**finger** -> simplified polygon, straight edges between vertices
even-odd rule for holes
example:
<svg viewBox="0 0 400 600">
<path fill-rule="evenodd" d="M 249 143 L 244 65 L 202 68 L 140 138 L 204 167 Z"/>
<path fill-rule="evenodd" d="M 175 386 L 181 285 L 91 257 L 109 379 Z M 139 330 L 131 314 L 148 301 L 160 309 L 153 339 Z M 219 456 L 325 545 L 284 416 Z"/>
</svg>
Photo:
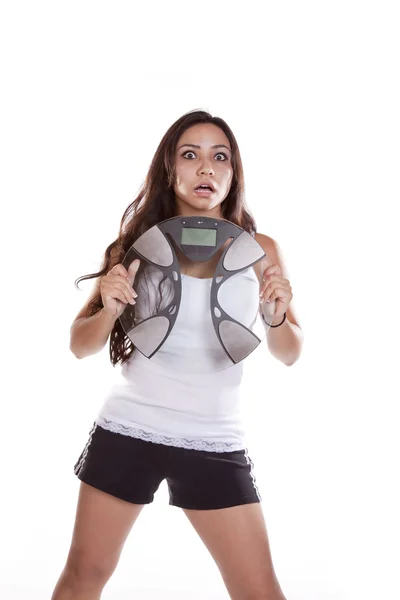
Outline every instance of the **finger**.
<svg viewBox="0 0 400 600">
<path fill-rule="evenodd" d="M 126 301 L 130 303 L 131 304 L 135 304 L 135 299 L 137 296 L 136 292 L 133 289 L 129 284 L 127 279 L 125 279 L 121 282 L 119 282 L 119 281 L 114 284 L 118 289 L 122 291 L 126 298 Z"/>
<path fill-rule="evenodd" d="M 268 280 L 264 282 L 261 286 L 260 291 L 260 295 L 264 294 L 269 285 L 273 282 L 277 283 L 276 282 L 280 283 L 281 286 L 285 287 L 289 284 L 288 280 L 277 275 L 270 275 L 269 277 L 268 275 Z"/>
<path fill-rule="evenodd" d="M 135 304 L 135 297 L 133 294 L 133 290 L 127 284 L 126 280 L 121 281 L 110 281 L 110 283 L 107 282 L 104 289 L 106 294 L 112 297 L 116 297 L 126 303 Z M 114 293 L 118 295 L 114 296 Z"/>
<path fill-rule="evenodd" d="M 290 293 L 289 287 L 282 284 L 282 281 L 279 277 L 278 281 L 269 282 L 264 291 L 260 292 L 260 301 L 265 302 L 267 298 L 271 298 L 274 293 L 277 289 L 284 291 L 286 295 L 287 294 Z"/>
<path fill-rule="evenodd" d="M 128 272 L 124 266 L 120 263 L 117 263 L 107 274 L 107 276 L 111 274 L 114 275 L 119 275 L 126 278 L 127 276 L 128 278 Z"/>
<path fill-rule="evenodd" d="M 127 304 L 127 303 L 134 304 L 135 302 L 136 301 L 132 299 L 130 302 L 126 297 L 126 296 L 123 292 L 116 288 L 112 288 L 108 290 L 105 290 L 104 295 L 104 299 L 110 298 L 120 300 L 122 303 Z"/>
<path fill-rule="evenodd" d="M 262 285 L 264 288 L 270 283 L 274 281 L 283 282 L 281 283 L 286 284 L 290 282 L 286 279 L 281 277 L 281 276 L 275 274 L 269 275 L 267 275 L 263 280 L 264 283 Z"/>
<path fill-rule="evenodd" d="M 128 294 L 129 298 L 137 298 L 137 293 L 131 286 L 128 278 L 118 275 L 109 274 L 105 283 L 108 285 L 115 285 L 118 283 L 121 290 L 125 288 Z"/>
<path fill-rule="evenodd" d="M 265 302 L 270 302 L 275 299 L 280 299 L 282 300 L 288 298 L 290 294 L 287 290 L 279 288 L 275 288 L 271 293 L 266 295 L 265 298 Z"/>
<path fill-rule="evenodd" d="M 280 275 L 281 274 L 281 270 L 279 266 L 280 265 L 274 264 L 269 266 L 265 269 L 263 276 L 263 281 L 270 275 L 276 274 Z"/>
<path fill-rule="evenodd" d="M 136 260 L 133 260 L 128 269 L 128 277 L 130 281 L 131 285 L 133 285 L 135 278 L 136 275 L 140 265 L 140 260 L 138 259 L 134 259 Z"/>
</svg>

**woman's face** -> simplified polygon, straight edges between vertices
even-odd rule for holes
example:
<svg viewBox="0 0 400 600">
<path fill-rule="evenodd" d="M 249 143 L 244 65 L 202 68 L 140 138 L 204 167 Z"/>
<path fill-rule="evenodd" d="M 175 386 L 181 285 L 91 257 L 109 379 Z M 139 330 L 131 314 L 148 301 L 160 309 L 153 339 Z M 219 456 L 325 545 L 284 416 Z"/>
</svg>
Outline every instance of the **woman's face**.
<svg viewBox="0 0 400 600">
<path fill-rule="evenodd" d="M 184 216 L 199 215 L 221 218 L 221 204 L 228 194 L 231 184 L 233 172 L 231 161 L 232 156 L 230 143 L 224 132 L 216 125 L 209 123 L 193 125 L 184 132 L 178 141 L 175 155 L 176 179 L 174 185 L 174 190 L 179 214 Z M 209 196 L 194 192 L 201 182 L 209 182 L 215 188 Z"/>
</svg>

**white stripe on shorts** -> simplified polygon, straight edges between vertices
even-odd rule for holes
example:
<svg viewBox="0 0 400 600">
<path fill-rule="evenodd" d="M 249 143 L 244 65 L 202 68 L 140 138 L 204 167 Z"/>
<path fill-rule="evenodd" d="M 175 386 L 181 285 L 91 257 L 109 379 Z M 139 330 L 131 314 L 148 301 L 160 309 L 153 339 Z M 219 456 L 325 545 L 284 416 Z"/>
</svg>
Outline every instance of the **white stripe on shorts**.
<svg viewBox="0 0 400 600">
<path fill-rule="evenodd" d="M 89 438 L 80 458 L 77 463 L 74 469 L 74 474 L 78 475 L 82 468 L 86 458 L 90 444 L 92 440 L 92 437 L 97 427 L 97 423 L 95 422 L 92 428 L 89 433 Z"/>
<path fill-rule="evenodd" d="M 262 498 L 256 483 L 255 477 L 253 471 L 254 465 L 248 454 L 248 450 L 249 449 L 245 448 L 245 456 L 246 460 L 250 466 L 250 474 L 252 478 L 253 484 L 255 490 L 259 500 L 262 501 Z"/>
</svg>

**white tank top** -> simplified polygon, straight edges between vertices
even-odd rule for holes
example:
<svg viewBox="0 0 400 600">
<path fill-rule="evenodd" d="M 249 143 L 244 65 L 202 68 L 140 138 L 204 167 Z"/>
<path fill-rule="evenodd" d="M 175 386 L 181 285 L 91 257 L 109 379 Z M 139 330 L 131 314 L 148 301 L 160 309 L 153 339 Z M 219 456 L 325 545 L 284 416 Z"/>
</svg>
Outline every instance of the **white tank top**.
<svg viewBox="0 0 400 600">
<path fill-rule="evenodd" d="M 243 372 L 243 362 L 232 365 L 215 334 L 210 311 L 210 293 L 212 279 L 201 279 L 181 274 L 182 292 L 180 308 L 174 325 L 167 339 L 155 355 L 150 360 L 137 350 L 121 368 L 119 379 L 110 389 L 96 420 L 100 426 L 111 431 L 162 444 L 184 448 L 220 452 L 232 451 L 247 447 L 240 409 L 241 399 L 240 388 Z M 224 310 L 233 318 L 251 328 L 259 309 L 259 283 L 252 266 L 226 281 L 220 288 L 218 299 Z M 138 296 L 136 300 L 136 318 L 139 320 L 157 312 L 151 305 L 155 298 L 154 293 L 163 277 L 160 270 L 150 273 L 149 285 L 143 280 L 136 282 L 134 286 Z M 171 301 L 172 283 L 167 279 L 161 288 L 164 296 L 161 309 Z M 196 361 L 195 373 L 188 373 L 193 362 Z M 211 369 L 218 361 L 219 367 L 233 365 L 226 368 Z"/>
</svg>

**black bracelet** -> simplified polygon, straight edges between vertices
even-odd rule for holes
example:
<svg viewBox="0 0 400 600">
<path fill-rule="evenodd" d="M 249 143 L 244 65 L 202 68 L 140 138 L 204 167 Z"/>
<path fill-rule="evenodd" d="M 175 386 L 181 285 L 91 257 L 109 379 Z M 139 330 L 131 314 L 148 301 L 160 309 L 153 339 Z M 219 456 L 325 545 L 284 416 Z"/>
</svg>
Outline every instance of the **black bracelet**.
<svg viewBox="0 0 400 600">
<path fill-rule="evenodd" d="M 282 322 L 276 325 L 272 325 L 266 322 L 265 318 L 263 314 L 262 312 L 262 317 L 265 323 L 270 327 L 278 327 L 283 324 L 286 318 L 286 313 L 285 311 L 284 316 Z"/>
</svg>

